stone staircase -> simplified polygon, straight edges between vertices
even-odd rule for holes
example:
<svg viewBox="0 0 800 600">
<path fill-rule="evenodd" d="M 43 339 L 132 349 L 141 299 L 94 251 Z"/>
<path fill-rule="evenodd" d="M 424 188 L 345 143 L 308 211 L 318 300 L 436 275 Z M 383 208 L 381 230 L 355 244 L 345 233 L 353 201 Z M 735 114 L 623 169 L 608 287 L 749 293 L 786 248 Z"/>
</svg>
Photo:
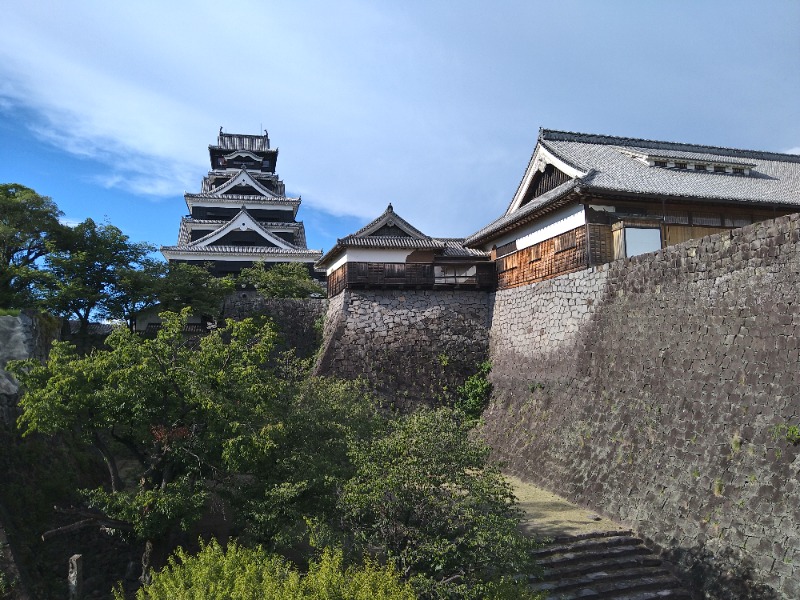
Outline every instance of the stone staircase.
<svg viewBox="0 0 800 600">
<path fill-rule="evenodd" d="M 548 600 L 563 600 L 599 598 L 621 600 L 690 600 L 692 597 L 669 570 L 630 530 L 624 531 L 606 531 L 559 537 L 536 552 L 536 561 L 543 570 L 542 577 L 530 579 L 531 588 L 545 593 Z"/>
</svg>

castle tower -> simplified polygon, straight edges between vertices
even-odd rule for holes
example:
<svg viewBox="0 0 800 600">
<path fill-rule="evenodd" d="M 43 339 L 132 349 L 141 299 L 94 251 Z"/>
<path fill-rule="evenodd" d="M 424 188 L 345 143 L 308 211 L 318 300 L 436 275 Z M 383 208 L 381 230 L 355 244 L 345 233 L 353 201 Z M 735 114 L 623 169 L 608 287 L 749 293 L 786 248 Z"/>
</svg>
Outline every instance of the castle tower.
<svg viewBox="0 0 800 600">
<path fill-rule="evenodd" d="M 303 223 L 295 220 L 302 199 L 285 197 L 285 185 L 275 173 L 278 149 L 271 149 L 268 135 L 247 135 L 223 133 L 221 127 L 217 144 L 209 146 L 211 169 L 203 179 L 201 191 L 197 193 L 185 193 L 185 199 L 189 214 L 181 219 L 177 245 L 161 247 L 161 252 L 168 261 L 210 266 L 214 275 L 238 274 L 242 269 L 256 262 L 275 263 L 297 262 L 306 263 L 313 274 L 313 264 L 322 256 L 322 252 L 307 249 Z"/>
</svg>

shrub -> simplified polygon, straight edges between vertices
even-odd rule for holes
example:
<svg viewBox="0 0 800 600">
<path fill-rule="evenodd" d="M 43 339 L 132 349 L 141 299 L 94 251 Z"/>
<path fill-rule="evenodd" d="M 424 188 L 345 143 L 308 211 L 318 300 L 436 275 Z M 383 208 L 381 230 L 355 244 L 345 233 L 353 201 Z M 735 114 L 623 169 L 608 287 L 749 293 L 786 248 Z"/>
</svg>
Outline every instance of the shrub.
<svg viewBox="0 0 800 600">
<path fill-rule="evenodd" d="M 478 372 L 469 377 L 462 386 L 457 389 L 458 397 L 454 406 L 471 418 L 478 418 L 481 414 L 488 404 L 491 393 L 492 385 L 488 380 L 488 375 L 491 370 L 491 364 L 488 360 L 479 365 Z"/>
<path fill-rule="evenodd" d="M 397 573 L 391 565 L 383 567 L 369 560 L 360 565 L 344 566 L 341 551 L 326 549 L 318 561 L 311 563 L 308 573 L 304 575 L 280 556 L 268 554 L 260 548 L 250 549 L 231 543 L 225 550 L 214 539 L 193 556 L 179 548 L 166 567 L 153 575 L 151 583 L 138 590 L 136 600 L 204 600 L 210 598 L 224 598 L 228 600 L 259 600 L 267 598 L 295 599 L 322 598 L 349 600 L 411 600 L 415 597 L 410 586 L 401 582 Z M 122 591 L 115 590 L 115 600 L 125 600 Z"/>
</svg>

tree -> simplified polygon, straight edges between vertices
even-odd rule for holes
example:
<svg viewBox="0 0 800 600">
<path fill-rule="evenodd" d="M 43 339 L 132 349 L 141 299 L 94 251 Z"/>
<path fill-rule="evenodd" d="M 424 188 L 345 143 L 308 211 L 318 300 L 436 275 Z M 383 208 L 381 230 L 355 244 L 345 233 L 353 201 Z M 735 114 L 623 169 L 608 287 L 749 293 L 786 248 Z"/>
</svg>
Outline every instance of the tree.
<svg viewBox="0 0 800 600">
<path fill-rule="evenodd" d="M 45 258 L 46 276 L 40 287 L 45 306 L 60 315 L 77 317 L 81 324 L 81 332 L 86 334 L 90 317 L 94 312 L 103 317 L 114 315 L 117 304 L 115 298 L 122 283 L 123 274 L 140 269 L 143 261 L 154 248 L 146 243 L 133 243 L 115 226 L 108 224 L 98 226 L 92 219 L 87 219 L 70 230 L 66 237 L 66 248 L 61 250 L 49 244 L 51 252 Z"/>
<path fill-rule="evenodd" d="M 196 265 L 180 263 L 169 263 L 159 285 L 158 292 L 158 298 L 161 309 L 176 312 L 190 306 L 195 314 L 216 317 L 221 311 L 223 301 L 226 295 L 233 291 L 235 282 L 229 277 L 218 278 L 212 275 L 208 270 Z"/>
<path fill-rule="evenodd" d="M 0 184 L 0 308 L 19 308 L 32 304 L 31 283 L 38 269 L 37 262 L 48 253 L 49 249 L 62 247 L 65 228 L 58 220 L 63 214 L 52 199 L 38 194 L 33 190 L 24 186 L 13 184 Z"/>
<path fill-rule="evenodd" d="M 503 597 L 508 592 L 510 598 L 525 597 L 523 590 L 512 584 L 508 578 L 530 568 L 529 552 L 535 545 L 518 531 L 519 515 L 512 490 L 497 467 L 489 462 L 489 447 L 471 438 L 469 428 L 459 411 L 440 409 L 435 411 L 421 411 L 390 423 L 388 434 L 356 447 L 353 454 L 357 473 L 344 487 L 340 502 L 344 531 L 352 535 L 357 549 L 384 555 L 425 597 Z"/>
<path fill-rule="evenodd" d="M 194 556 L 179 548 L 169 562 L 169 566 L 154 575 L 151 583 L 137 590 L 136 600 L 203 600 L 210 597 L 234 600 L 260 600 L 269 598 L 316 599 L 325 598 L 347 600 L 414 600 L 415 596 L 410 586 L 400 581 L 396 572 L 391 565 L 381 566 L 369 560 L 362 565 L 345 566 L 341 551 L 326 550 L 318 560 L 312 561 L 307 573 L 300 573 L 296 568 L 279 556 L 269 554 L 260 548 L 250 549 L 231 543 L 224 549 L 213 539 Z M 124 595 L 117 590 L 115 600 L 124 600 Z"/>
<path fill-rule="evenodd" d="M 23 412 L 18 423 L 26 434 L 75 431 L 102 455 L 108 468 L 109 487 L 90 490 L 85 493 L 88 508 L 77 513 L 88 523 L 93 520 L 148 542 L 144 563 L 158 566 L 168 553 L 171 533 L 187 528 L 200 517 L 210 493 L 225 493 L 252 523 L 251 538 L 257 535 L 307 535 L 304 523 L 315 521 L 326 506 L 334 506 L 333 501 L 325 500 L 350 472 L 339 464 L 347 462 L 347 440 L 372 417 L 372 405 L 350 384 L 341 384 L 336 388 L 305 383 L 292 365 L 277 359 L 274 350 L 276 335 L 269 324 L 247 320 L 232 323 L 194 342 L 183 335 L 188 309 L 181 314 L 163 313 L 163 326 L 154 339 L 144 339 L 120 327 L 107 340 L 108 349 L 80 357 L 71 345 L 56 342 L 45 365 L 32 360 L 8 365 L 26 391 L 19 403 Z M 120 455 L 139 464 L 133 485 L 120 477 L 117 461 Z"/>
<path fill-rule="evenodd" d="M 267 268 L 263 262 L 258 262 L 251 267 L 242 269 L 237 283 L 254 286 L 264 298 L 307 298 L 312 294 L 324 294 L 324 288 L 312 279 L 309 273 L 308 268 L 304 263 L 278 263 Z"/>
</svg>

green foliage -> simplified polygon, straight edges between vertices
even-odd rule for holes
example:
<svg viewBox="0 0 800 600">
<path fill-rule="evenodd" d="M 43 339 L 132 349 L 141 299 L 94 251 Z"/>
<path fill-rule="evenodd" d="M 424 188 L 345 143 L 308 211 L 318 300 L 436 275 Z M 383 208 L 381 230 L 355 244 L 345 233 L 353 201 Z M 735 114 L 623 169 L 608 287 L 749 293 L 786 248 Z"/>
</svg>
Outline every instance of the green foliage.
<svg viewBox="0 0 800 600">
<path fill-rule="evenodd" d="M 302 263 L 278 263 L 267 268 L 263 262 L 258 262 L 251 267 L 243 269 L 236 283 L 254 286 L 264 298 L 306 298 L 313 294 L 324 294 L 324 288 L 312 279 L 306 265 Z"/>
<path fill-rule="evenodd" d="M 491 370 L 491 362 L 485 361 L 479 365 L 478 372 L 468 377 L 464 384 L 457 389 L 457 398 L 455 403 L 455 407 L 463 412 L 469 417 L 475 419 L 479 417 L 488 404 L 491 396 L 492 385 L 487 378 Z"/>
<path fill-rule="evenodd" d="M 51 252 L 45 258 L 46 271 L 39 284 L 39 290 L 45 307 L 55 313 L 66 317 L 73 316 L 79 319 L 84 333 L 88 328 L 90 315 L 95 312 L 102 316 L 115 316 L 123 303 L 118 297 L 124 293 L 125 276 L 144 268 L 147 254 L 154 249 L 148 244 L 131 242 L 119 229 L 110 224 L 98 225 L 90 218 L 67 231 L 64 248 L 58 248 L 48 242 L 48 248 Z"/>
<path fill-rule="evenodd" d="M 781 440 L 782 439 L 791 444 L 794 445 L 800 444 L 800 425 L 794 425 L 783 423 L 774 427 L 772 431 L 772 436 L 775 441 Z"/>
<path fill-rule="evenodd" d="M 21 311 L 20 309 L 10 309 L 0 308 L 0 316 L 11 316 L 15 317 L 20 315 Z"/>
<path fill-rule="evenodd" d="M 233 322 L 194 343 L 182 334 L 189 309 L 180 314 L 162 313 L 163 326 L 154 340 L 142 338 L 120 327 L 107 340 L 108 349 L 80 357 L 70 344 L 55 343 L 46 364 L 30 361 L 13 363 L 9 366 L 27 391 L 19 402 L 23 412 L 19 423 L 26 433 L 78 432 L 82 441 L 100 451 L 108 466 L 111 488 L 99 488 L 84 493 L 89 505 L 113 520 L 112 527 L 135 533 L 140 539 L 165 540 L 174 529 L 185 529 L 197 519 L 211 490 L 227 497 L 248 539 L 269 542 L 275 547 L 286 547 L 308 536 L 307 522 L 331 520 L 335 505 L 335 492 L 353 472 L 348 456 L 349 445 L 370 436 L 377 420 L 376 409 L 358 384 L 305 378 L 305 373 L 275 354 L 275 332 L 269 324 L 248 320 Z M 116 461 L 121 457 L 138 460 L 137 485 L 126 487 L 117 473 Z"/>
<path fill-rule="evenodd" d="M 37 261 L 48 253 L 48 248 L 60 247 L 65 229 L 58 220 L 63 215 L 51 198 L 38 195 L 34 190 L 21 185 L 13 184 L 0 184 L 0 308 L 18 308 L 29 306 L 33 299 L 30 286 L 35 279 L 38 271 Z"/>
<path fill-rule="evenodd" d="M 157 296 L 161 309 L 174 312 L 178 312 L 189 306 L 195 314 L 215 317 L 220 314 L 223 300 L 234 288 L 234 281 L 229 277 L 218 278 L 212 275 L 208 270 L 196 265 L 177 263 L 171 263 L 166 265 L 163 277 L 158 283 Z"/>
<path fill-rule="evenodd" d="M 136 600 L 204 600 L 210 598 L 224 598 L 230 600 L 294 599 L 385 600 L 411 600 L 415 598 L 410 586 L 401 582 L 391 566 L 382 567 L 370 561 L 358 566 L 345 567 L 341 551 L 326 550 L 318 561 L 311 563 L 308 573 L 303 574 L 279 556 L 270 555 L 260 548 L 250 549 L 231 543 L 225 550 L 213 539 L 194 556 L 180 549 L 170 558 L 168 566 L 153 576 L 151 583 L 138 590 Z M 124 600 L 123 593 L 115 591 L 115 600 Z"/>
<path fill-rule="evenodd" d="M 392 422 L 386 435 L 356 446 L 353 452 L 357 473 L 344 487 L 340 502 L 344 529 L 351 534 L 356 548 L 383 556 L 426 597 L 487 598 L 514 584 L 508 578 L 529 568 L 529 552 L 534 544 L 517 531 L 519 515 L 512 489 L 498 469 L 489 462 L 489 447 L 470 438 L 470 426 L 458 411 L 440 409 L 435 411 L 422 411 Z M 516 588 L 514 597 L 525 597 L 522 589 Z"/>
</svg>

